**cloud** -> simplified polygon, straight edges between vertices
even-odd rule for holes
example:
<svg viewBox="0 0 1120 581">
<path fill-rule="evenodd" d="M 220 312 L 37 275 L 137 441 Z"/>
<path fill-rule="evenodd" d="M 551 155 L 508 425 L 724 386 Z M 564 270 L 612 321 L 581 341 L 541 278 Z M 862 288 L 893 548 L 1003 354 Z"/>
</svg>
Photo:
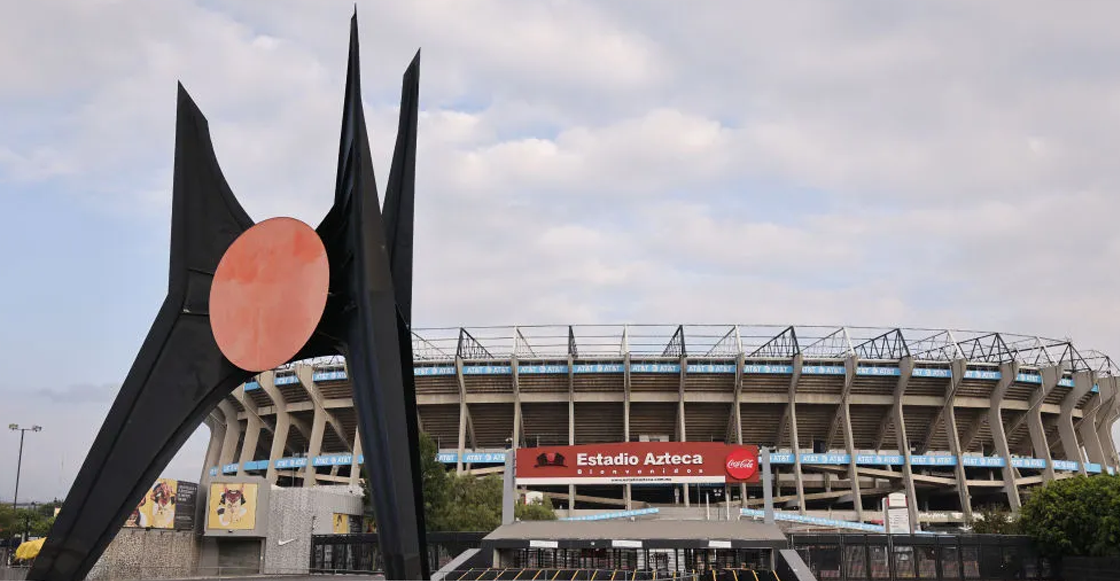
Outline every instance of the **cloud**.
<svg viewBox="0 0 1120 581">
<path fill-rule="evenodd" d="M 957 0 L 924 6 L 881 1 L 855 7 L 802 0 L 767 6 L 720 1 L 692 11 L 675 2 L 498 1 L 360 3 L 363 90 L 379 183 L 385 184 L 396 129 L 401 72 L 422 46 L 415 312 L 420 326 L 619 322 L 797 323 L 984 328 L 1073 339 L 1078 346 L 1120 353 L 1116 337 L 1119 237 L 1109 220 L 1120 211 L 1120 172 L 1111 156 L 1120 126 L 1120 39 L 1110 30 L 1120 8 L 1111 3 L 1086 3 L 1077 18 L 1055 19 L 1045 2 L 1019 2 L 1013 10 Z M 181 80 L 206 114 L 226 179 L 255 219 L 288 214 L 316 224 L 332 200 L 350 3 L 273 2 L 250 7 L 227 2 L 105 3 L 0 4 L 0 200 L 29 214 L 30 221 L 9 217 L 3 248 L 23 248 L 62 208 L 73 214 L 63 231 L 89 234 L 56 240 L 24 268 L 29 279 L 52 281 L 38 298 L 10 289 L 3 323 L 22 332 L 16 355 L 52 372 L 49 381 L 28 372 L 17 377 L 46 396 L 25 399 L 31 416 L 54 405 L 85 403 L 71 449 L 97 429 L 107 388 L 57 386 L 105 386 L 124 377 L 165 280 L 176 81 Z M 70 283 L 55 270 L 80 272 L 83 287 L 115 299 L 83 309 L 60 307 Z M 127 249 L 109 245 L 110 233 L 128 234 Z M 51 345 L 73 354 L 63 364 Z M 44 320 L 27 325 L 28 310 Z"/>
<path fill-rule="evenodd" d="M 121 385 L 112 383 L 97 385 L 85 384 L 71 385 L 61 389 L 49 388 L 40 389 L 31 394 L 48 400 L 52 403 L 78 404 L 111 402 L 117 394 Z"/>
</svg>

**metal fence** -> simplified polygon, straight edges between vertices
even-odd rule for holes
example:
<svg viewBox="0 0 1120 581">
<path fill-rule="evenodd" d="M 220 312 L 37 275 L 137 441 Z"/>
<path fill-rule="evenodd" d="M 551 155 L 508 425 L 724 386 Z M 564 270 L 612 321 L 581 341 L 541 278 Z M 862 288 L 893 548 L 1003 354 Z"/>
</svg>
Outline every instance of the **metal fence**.
<svg viewBox="0 0 1120 581">
<path fill-rule="evenodd" d="M 1061 563 L 1061 577 L 1066 581 L 1120 581 L 1120 558 L 1116 557 L 1064 557 Z"/>
<path fill-rule="evenodd" d="M 378 534 L 367 534 L 335 535 L 313 535 L 312 540 L 311 559 L 310 572 L 353 573 L 383 572 L 383 562 L 378 543 Z M 433 572 L 443 567 L 462 552 L 472 548 L 480 548 L 485 532 L 434 532 L 427 535 L 430 568 Z"/>
<path fill-rule="evenodd" d="M 1027 537 L 999 535 L 888 535 L 866 534 L 791 534 L 790 546 L 800 554 L 816 578 L 822 581 L 926 580 L 955 581 L 1054 580 L 1058 578 L 1056 569 L 1050 561 L 1036 553 Z"/>
<path fill-rule="evenodd" d="M 771 571 L 757 571 L 749 569 L 717 569 L 678 571 L 647 569 L 638 570 L 581 568 L 540 569 L 530 568 L 477 568 L 450 572 L 443 581 L 640 581 L 664 580 L 669 581 L 776 581 L 777 577 Z"/>
</svg>

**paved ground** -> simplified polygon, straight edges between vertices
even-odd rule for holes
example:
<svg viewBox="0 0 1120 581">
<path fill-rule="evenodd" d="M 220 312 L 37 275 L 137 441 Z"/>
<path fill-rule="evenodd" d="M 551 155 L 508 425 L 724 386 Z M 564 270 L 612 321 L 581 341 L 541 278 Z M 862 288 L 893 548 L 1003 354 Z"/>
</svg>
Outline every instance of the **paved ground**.
<svg viewBox="0 0 1120 581">
<path fill-rule="evenodd" d="M 321 575 L 299 576 L 301 575 L 247 576 L 226 576 L 192 577 L 173 579 L 162 579 L 159 581 L 194 581 L 217 580 L 256 581 L 273 581 L 277 580 L 292 581 L 384 581 L 384 576 L 380 575 L 371 575 L 367 576 L 355 575 L 337 575 L 321 574 Z"/>
</svg>

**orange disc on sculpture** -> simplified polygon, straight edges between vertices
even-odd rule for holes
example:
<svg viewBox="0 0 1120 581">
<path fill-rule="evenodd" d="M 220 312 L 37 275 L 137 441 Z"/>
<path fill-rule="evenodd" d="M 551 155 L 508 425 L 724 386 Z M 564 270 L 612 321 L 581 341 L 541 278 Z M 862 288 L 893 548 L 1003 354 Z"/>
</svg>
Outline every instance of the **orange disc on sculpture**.
<svg viewBox="0 0 1120 581">
<path fill-rule="evenodd" d="M 293 218 L 273 218 L 255 225 L 240 235 L 225 252 L 215 273 L 210 293 L 210 321 L 215 340 L 224 356 L 237 366 L 248 371 L 265 371 L 287 363 L 308 341 L 321 319 L 327 299 L 329 284 L 329 264 L 325 248 L 317 233 L 307 224 Z"/>
</svg>

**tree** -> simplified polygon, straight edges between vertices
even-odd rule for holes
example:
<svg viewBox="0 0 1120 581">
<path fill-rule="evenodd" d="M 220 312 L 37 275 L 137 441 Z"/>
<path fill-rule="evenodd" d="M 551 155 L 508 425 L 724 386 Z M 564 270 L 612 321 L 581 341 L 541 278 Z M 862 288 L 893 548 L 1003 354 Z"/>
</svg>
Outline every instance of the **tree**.
<svg viewBox="0 0 1120 581">
<path fill-rule="evenodd" d="M 978 508 L 978 518 L 972 521 L 973 532 L 980 534 L 1018 534 L 1019 523 L 1014 514 L 1009 510 L 1001 506 L 989 505 Z"/>
<path fill-rule="evenodd" d="M 451 495 L 441 524 L 444 528 L 432 530 L 461 531 L 490 531 L 501 525 L 501 507 L 503 488 L 500 476 L 490 475 L 480 478 L 470 475 L 455 475 L 452 480 Z"/>
<path fill-rule="evenodd" d="M 427 530 L 432 531 L 446 530 L 444 521 L 451 492 L 452 483 L 446 470 L 437 458 L 438 449 L 434 440 L 426 433 L 421 432 L 419 439 L 422 487 L 426 525 Z M 368 507 L 370 500 L 370 484 L 367 478 L 364 487 L 364 501 Z M 370 517 L 373 521 L 376 528 L 375 517 L 371 512 Z"/>
<path fill-rule="evenodd" d="M 53 505 L 48 508 L 37 506 L 33 508 L 21 508 L 15 509 L 10 505 L 0 505 L 0 538 L 9 538 L 21 535 L 26 531 L 33 537 L 41 537 L 46 536 L 54 522 Z"/>
<path fill-rule="evenodd" d="M 1031 536 L 1040 552 L 1050 556 L 1120 556 L 1120 476 L 1101 475 L 1079 476 L 1051 482 L 1033 492 L 1021 509 L 1020 524 L 1023 533 Z"/>
<path fill-rule="evenodd" d="M 518 503 L 515 507 L 515 515 L 516 519 L 524 521 L 545 520 L 556 520 L 556 515 L 550 499 L 545 498 L 527 503 Z"/>
<path fill-rule="evenodd" d="M 480 478 L 472 475 L 451 474 L 437 458 L 438 448 L 433 439 L 426 433 L 420 433 L 421 471 L 426 525 L 427 531 L 490 531 L 501 525 L 503 490 L 503 479 L 496 474 Z M 518 503 L 515 507 L 515 517 L 522 520 L 555 520 L 556 517 L 550 501 L 527 504 Z M 364 495 L 368 504 L 369 491 L 367 482 Z"/>
<path fill-rule="evenodd" d="M 17 519 L 17 513 L 10 504 L 0 504 L 0 539 L 8 539 L 22 533 L 22 520 Z"/>
</svg>

